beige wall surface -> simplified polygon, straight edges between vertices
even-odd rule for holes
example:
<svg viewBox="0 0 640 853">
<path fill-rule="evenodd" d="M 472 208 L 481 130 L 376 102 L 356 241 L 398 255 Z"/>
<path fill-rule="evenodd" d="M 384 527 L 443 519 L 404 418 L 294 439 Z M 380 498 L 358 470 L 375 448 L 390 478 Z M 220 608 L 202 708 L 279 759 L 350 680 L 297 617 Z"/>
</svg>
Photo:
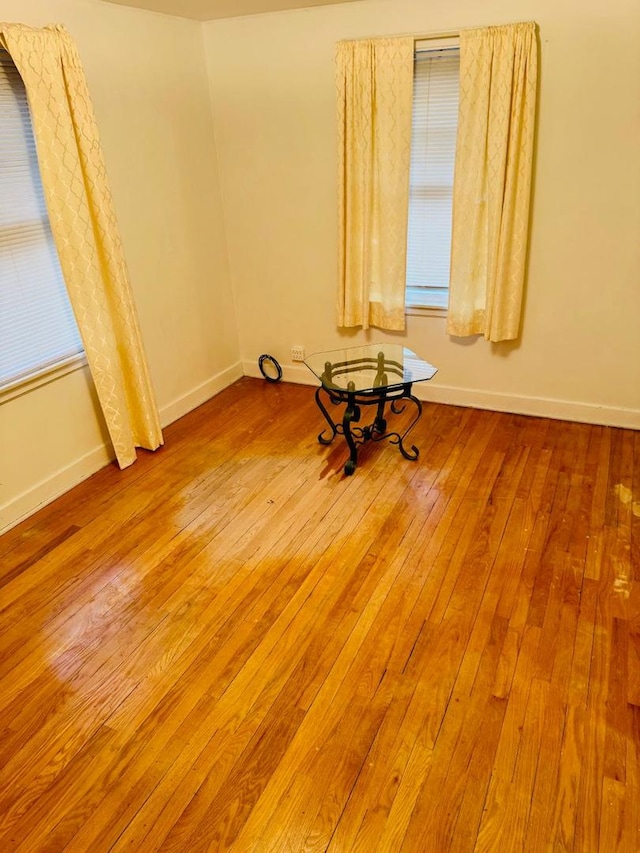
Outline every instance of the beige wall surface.
<svg viewBox="0 0 640 853">
<path fill-rule="evenodd" d="M 443 319 L 409 315 L 406 333 L 394 336 L 439 367 L 439 375 L 421 390 L 430 398 L 486 407 L 640 427 L 640 4 L 633 0 L 491 0 L 479 4 L 473 0 L 364 0 L 350 4 L 207 23 L 205 35 L 225 210 L 231 274 L 238 312 L 241 351 L 246 371 L 252 372 L 259 353 L 269 351 L 285 365 L 285 378 L 308 382 L 306 368 L 291 365 L 290 347 L 301 343 L 310 352 L 389 336 L 377 330 L 342 332 L 335 325 L 336 239 L 336 185 L 334 51 L 337 40 L 391 34 L 425 35 L 521 20 L 535 20 L 539 25 L 541 60 L 538 134 L 528 282 L 521 340 L 513 344 L 492 345 L 481 339 L 454 340 L 447 336 Z"/>
<path fill-rule="evenodd" d="M 148 359 L 163 422 L 168 423 L 210 396 L 241 373 L 234 306 L 230 287 L 201 24 L 90 0 L 0 0 L 0 20 L 38 26 L 62 22 L 77 42 L 92 93 Z M 88 376 L 81 370 L 0 406 L 0 530 L 104 464 L 110 454 Z"/>
</svg>

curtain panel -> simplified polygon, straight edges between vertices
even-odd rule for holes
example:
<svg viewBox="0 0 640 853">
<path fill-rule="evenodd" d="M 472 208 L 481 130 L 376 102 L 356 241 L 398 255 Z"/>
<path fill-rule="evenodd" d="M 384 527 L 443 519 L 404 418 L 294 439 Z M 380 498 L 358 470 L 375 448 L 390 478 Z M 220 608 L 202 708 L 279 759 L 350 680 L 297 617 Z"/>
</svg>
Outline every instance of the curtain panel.
<svg viewBox="0 0 640 853">
<path fill-rule="evenodd" d="M 498 341 L 517 338 L 519 332 L 527 250 L 537 84 L 537 48 L 536 25 L 532 22 L 462 31 L 460 37 L 460 99 L 454 185 L 450 287 L 447 332 L 457 336 L 484 335 L 487 340 Z"/>
<path fill-rule="evenodd" d="M 63 275 L 84 345 L 86 356 L 119 466 L 124 468 L 136 460 L 135 448 L 157 449 L 163 442 L 157 407 L 148 371 L 91 100 L 75 44 L 62 26 L 34 29 L 21 25 L 0 24 L 0 44 L 7 50 L 23 79 L 29 104 L 45 198 Z"/>
<path fill-rule="evenodd" d="M 414 38 L 382 38 L 338 43 L 336 55 L 339 182 L 339 273 L 337 319 L 340 327 L 371 326 L 394 330 L 405 329 L 406 252 L 412 119 Z"/>
</svg>

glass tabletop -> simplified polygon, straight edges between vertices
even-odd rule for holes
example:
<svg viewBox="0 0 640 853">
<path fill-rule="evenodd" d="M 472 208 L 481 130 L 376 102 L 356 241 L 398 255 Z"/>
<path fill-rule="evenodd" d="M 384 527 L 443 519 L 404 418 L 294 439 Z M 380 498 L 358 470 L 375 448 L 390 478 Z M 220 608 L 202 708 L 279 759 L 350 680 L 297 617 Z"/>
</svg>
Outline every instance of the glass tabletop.
<svg viewBox="0 0 640 853">
<path fill-rule="evenodd" d="M 311 354 L 304 360 L 306 365 L 322 383 L 325 388 L 348 391 L 363 392 L 431 379 L 438 370 L 409 349 L 399 344 L 375 343 Z"/>
</svg>

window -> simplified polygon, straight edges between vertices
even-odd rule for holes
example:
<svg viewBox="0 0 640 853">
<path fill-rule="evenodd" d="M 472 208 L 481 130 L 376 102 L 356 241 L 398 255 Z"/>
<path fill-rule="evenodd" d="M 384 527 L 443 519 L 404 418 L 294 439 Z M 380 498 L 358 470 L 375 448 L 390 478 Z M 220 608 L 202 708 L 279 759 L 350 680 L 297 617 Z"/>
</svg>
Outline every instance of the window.
<svg viewBox="0 0 640 853">
<path fill-rule="evenodd" d="M 448 302 L 453 184 L 459 93 L 459 48 L 455 39 L 421 43 L 417 46 L 414 68 L 414 92 L 407 257 L 406 307 L 440 308 L 446 309 Z"/>
<path fill-rule="evenodd" d="M 62 275 L 46 209 L 25 89 L 19 74 L 8 53 L 0 50 L 0 391 L 10 389 L 63 364 L 77 362 L 83 348 Z"/>
</svg>

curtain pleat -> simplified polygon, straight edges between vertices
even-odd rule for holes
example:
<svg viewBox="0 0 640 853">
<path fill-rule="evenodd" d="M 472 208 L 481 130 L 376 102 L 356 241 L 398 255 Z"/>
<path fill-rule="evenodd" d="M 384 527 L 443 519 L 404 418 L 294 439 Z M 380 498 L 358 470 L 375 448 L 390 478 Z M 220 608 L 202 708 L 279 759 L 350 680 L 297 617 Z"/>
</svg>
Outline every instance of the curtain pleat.
<svg viewBox="0 0 640 853">
<path fill-rule="evenodd" d="M 74 42 L 62 26 L 34 29 L 21 25 L 1 25 L 0 43 L 9 52 L 24 82 L 28 98 L 46 203 L 62 270 L 101 407 L 120 467 L 130 465 L 136 458 L 135 447 L 155 449 L 163 442 L 158 412 L 150 380 L 95 119 L 85 77 Z"/>
<path fill-rule="evenodd" d="M 450 289 L 447 331 L 456 337 L 483 334 L 487 340 L 497 341 L 517 338 L 519 333 L 527 251 L 537 85 L 537 48 L 536 25 L 532 22 L 463 31 L 460 37 L 460 99 L 454 186 Z"/>
<path fill-rule="evenodd" d="M 408 37 L 339 42 L 336 55 L 339 182 L 339 279 L 337 313 L 338 325 L 344 327 L 362 326 L 365 330 L 371 326 L 395 330 L 405 329 L 406 252 L 412 117 L 414 40 Z"/>
</svg>

